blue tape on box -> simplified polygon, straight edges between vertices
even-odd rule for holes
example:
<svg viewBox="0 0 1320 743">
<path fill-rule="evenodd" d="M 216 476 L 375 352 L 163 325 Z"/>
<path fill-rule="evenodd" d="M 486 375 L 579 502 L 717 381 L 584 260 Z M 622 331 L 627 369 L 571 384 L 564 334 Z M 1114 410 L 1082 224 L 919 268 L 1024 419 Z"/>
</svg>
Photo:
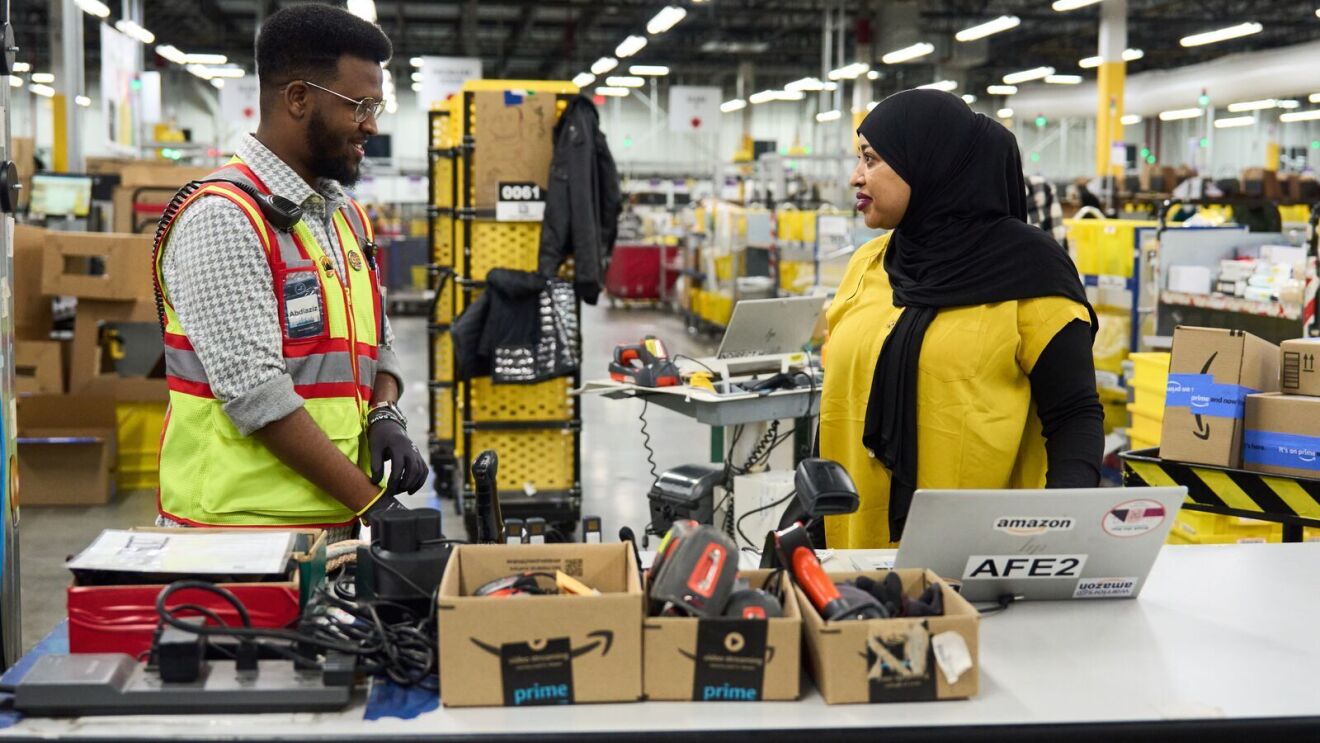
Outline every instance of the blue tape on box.
<svg viewBox="0 0 1320 743">
<path fill-rule="evenodd" d="M 1245 463 L 1302 470 L 1320 471 L 1320 437 L 1255 430 L 1247 430 L 1244 436 L 1244 459 Z"/>
<path fill-rule="evenodd" d="M 1213 381 L 1213 374 L 1170 374 L 1168 380 L 1165 408 L 1181 407 L 1190 409 L 1193 414 L 1223 418 L 1244 419 L 1246 397 L 1259 391 L 1245 386 L 1229 384 L 1218 384 Z"/>
</svg>

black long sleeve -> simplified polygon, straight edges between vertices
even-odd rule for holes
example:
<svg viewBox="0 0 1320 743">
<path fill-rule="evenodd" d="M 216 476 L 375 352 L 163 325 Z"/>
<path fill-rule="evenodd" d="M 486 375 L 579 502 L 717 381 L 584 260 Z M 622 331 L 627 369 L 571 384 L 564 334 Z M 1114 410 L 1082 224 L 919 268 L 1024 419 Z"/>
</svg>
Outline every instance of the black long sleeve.
<svg viewBox="0 0 1320 743">
<path fill-rule="evenodd" d="M 1080 488 L 1097 486 L 1104 444 L 1103 424 L 1104 414 L 1098 398 L 1092 353 L 1092 337 L 1089 325 L 1082 321 L 1072 321 L 1055 336 L 1042 353 L 1029 376 L 1032 393 L 1043 428 L 1048 464 L 1046 488 Z"/>
</svg>

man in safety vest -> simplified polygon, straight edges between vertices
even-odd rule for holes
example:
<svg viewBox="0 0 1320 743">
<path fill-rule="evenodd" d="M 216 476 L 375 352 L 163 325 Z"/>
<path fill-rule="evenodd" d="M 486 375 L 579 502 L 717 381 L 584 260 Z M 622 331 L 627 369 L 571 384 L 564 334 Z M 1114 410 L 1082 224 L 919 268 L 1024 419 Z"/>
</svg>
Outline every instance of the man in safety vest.
<svg viewBox="0 0 1320 743">
<path fill-rule="evenodd" d="M 396 405 L 403 384 L 381 301 L 372 228 L 365 210 L 342 191 L 357 180 L 367 138 L 376 134 L 384 97 L 381 65 L 392 55 L 391 43 L 377 26 L 329 5 L 293 5 L 270 16 L 261 29 L 256 47 L 261 124 L 238 144 L 235 159 L 202 181 L 184 188 L 166 210 L 156 237 L 155 270 L 165 343 L 170 404 L 160 449 L 159 524 L 320 526 L 343 538 L 357 522 L 401 506 L 394 494 L 417 491 L 427 479 L 427 464 L 407 435 L 405 419 Z M 385 461 L 390 463 L 390 478 L 382 487 Z"/>
</svg>

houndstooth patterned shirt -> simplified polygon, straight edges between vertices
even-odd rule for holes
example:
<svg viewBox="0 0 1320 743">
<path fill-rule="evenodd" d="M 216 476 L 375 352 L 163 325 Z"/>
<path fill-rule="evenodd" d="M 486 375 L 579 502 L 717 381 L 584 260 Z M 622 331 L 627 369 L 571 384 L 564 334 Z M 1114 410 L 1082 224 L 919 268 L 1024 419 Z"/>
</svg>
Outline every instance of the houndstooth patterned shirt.
<svg viewBox="0 0 1320 743">
<path fill-rule="evenodd" d="M 224 198 L 202 198 L 184 211 L 173 227 L 163 255 L 163 276 L 172 304 L 187 335 L 202 362 L 213 392 L 238 430 L 247 435 L 302 408 L 304 401 L 296 392 L 284 362 L 278 304 L 265 251 L 246 216 L 238 206 Z M 331 237 L 330 221 L 334 212 L 348 201 L 341 185 L 333 180 L 321 179 L 315 189 L 257 139 L 249 134 L 240 141 L 236 153 L 273 192 L 303 206 L 304 220 L 336 266 L 341 282 L 347 277 L 339 242 Z M 392 350 L 393 336 L 387 318 L 379 351 L 378 372 L 391 374 L 403 388 L 400 364 Z"/>
</svg>

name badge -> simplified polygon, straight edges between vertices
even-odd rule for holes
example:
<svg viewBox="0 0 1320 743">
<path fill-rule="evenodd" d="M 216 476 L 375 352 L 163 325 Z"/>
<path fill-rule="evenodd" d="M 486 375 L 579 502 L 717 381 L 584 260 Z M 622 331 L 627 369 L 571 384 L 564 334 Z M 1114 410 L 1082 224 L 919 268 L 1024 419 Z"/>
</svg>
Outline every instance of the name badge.
<svg viewBox="0 0 1320 743">
<path fill-rule="evenodd" d="M 319 281 L 315 274 L 310 272 L 299 272 L 286 275 L 284 282 L 285 315 L 287 336 L 291 339 L 300 339 L 318 336 L 324 332 L 324 318 Z"/>
</svg>

